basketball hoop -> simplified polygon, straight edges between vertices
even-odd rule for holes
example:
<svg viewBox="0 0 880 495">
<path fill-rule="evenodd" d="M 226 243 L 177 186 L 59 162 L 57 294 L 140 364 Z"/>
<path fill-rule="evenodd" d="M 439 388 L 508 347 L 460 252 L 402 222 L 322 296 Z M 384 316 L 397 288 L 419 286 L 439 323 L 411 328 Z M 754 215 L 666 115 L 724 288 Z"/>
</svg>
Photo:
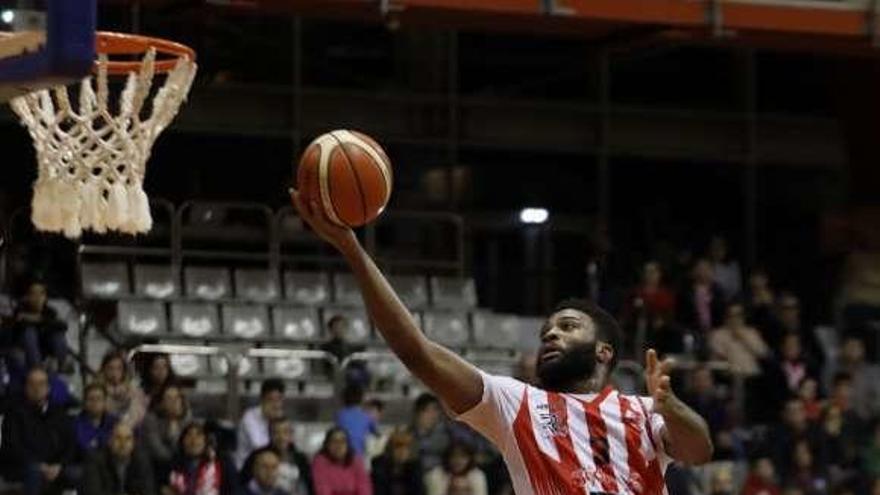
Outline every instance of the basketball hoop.
<svg viewBox="0 0 880 495">
<path fill-rule="evenodd" d="M 39 231 L 60 232 L 70 238 L 78 238 L 84 229 L 96 232 L 118 231 L 129 234 L 146 233 L 152 228 L 152 220 L 148 199 L 142 187 L 147 165 L 153 143 L 174 118 L 188 94 L 196 73 L 195 52 L 188 47 L 171 41 L 129 34 L 98 32 L 96 45 L 97 57 L 93 73 L 80 82 L 77 108 L 73 109 L 67 88 L 63 86 L 41 90 L 11 100 L 10 104 L 33 139 L 38 161 L 38 173 L 32 201 L 32 222 Z M 108 83 L 109 76 L 126 77 L 114 116 L 109 106 L 110 89 Z M 146 100 L 150 97 L 155 74 L 164 74 L 166 78 L 162 87 L 156 86 L 149 113 L 143 117 Z M 111 56 L 137 56 L 139 60 L 110 60 Z"/>
</svg>

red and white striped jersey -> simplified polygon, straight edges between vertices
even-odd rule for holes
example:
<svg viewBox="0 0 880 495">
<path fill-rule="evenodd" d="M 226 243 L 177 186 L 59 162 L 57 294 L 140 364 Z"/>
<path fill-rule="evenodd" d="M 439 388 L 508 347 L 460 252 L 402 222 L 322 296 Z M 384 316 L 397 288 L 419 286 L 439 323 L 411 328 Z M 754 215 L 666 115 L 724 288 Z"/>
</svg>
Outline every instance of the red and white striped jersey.
<svg viewBox="0 0 880 495">
<path fill-rule="evenodd" d="M 482 402 L 458 417 L 493 442 L 505 458 L 516 495 L 569 495 L 578 494 L 665 495 L 664 471 L 671 460 L 665 451 L 662 438 L 663 418 L 652 411 L 652 398 L 623 395 L 609 387 L 596 394 L 574 394 L 549 392 L 508 377 L 495 376 L 482 373 L 484 388 Z"/>
</svg>

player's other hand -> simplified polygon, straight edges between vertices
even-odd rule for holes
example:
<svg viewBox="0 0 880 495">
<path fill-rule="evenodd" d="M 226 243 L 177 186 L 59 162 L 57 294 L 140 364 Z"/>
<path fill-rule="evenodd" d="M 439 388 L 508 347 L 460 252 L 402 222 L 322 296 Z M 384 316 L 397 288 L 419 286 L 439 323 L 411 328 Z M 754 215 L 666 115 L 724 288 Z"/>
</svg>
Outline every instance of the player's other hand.
<svg viewBox="0 0 880 495">
<path fill-rule="evenodd" d="M 648 393 L 653 399 L 654 407 L 654 411 L 659 414 L 663 415 L 675 397 L 671 387 L 669 374 L 672 369 L 674 364 L 671 359 L 666 359 L 660 362 L 655 349 L 649 349 L 646 353 L 645 377 Z"/>
<path fill-rule="evenodd" d="M 314 199 L 310 200 L 291 187 L 290 191 L 292 202 L 300 217 L 323 239 L 341 251 L 357 245 L 358 241 L 352 229 L 340 226 L 332 222 L 327 218 L 319 204 Z"/>
</svg>

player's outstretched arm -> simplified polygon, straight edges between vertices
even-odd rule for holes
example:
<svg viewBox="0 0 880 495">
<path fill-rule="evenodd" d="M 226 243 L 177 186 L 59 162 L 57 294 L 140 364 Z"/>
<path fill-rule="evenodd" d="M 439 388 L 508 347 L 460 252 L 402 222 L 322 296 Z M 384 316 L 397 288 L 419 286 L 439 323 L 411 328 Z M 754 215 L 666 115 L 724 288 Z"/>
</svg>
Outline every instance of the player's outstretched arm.
<svg viewBox="0 0 880 495">
<path fill-rule="evenodd" d="M 412 315 L 403 304 L 373 261 L 363 249 L 351 229 L 337 226 L 326 219 L 318 204 L 304 204 L 305 199 L 295 191 L 291 191 L 293 202 L 300 215 L 318 235 L 335 247 L 346 258 L 359 285 L 370 316 L 391 349 L 411 372 L 434 392 L 452 412 L 459 414 L 471 409 L 481 401 L 483 390 L 482 378 L 475 367 L 451 351 L 425 337 Z"/>
<path fill-rule="evenodd" d="M 676 460 L 693 465 L 704 464 L 711 460 L 713 453 L 713 446 L 708 426 L 703 418 L 675 396 L 671 388 L 669 373 L 673 365 L 669 359 L 659 363 L 656 350 L 651 349 L 646 352 L 646 363 L 645 376 L 648 391 L 654 402 L 654 411 L 664 417 L 665 429 L 663 434 L 668 454 Z"/>
</svg>

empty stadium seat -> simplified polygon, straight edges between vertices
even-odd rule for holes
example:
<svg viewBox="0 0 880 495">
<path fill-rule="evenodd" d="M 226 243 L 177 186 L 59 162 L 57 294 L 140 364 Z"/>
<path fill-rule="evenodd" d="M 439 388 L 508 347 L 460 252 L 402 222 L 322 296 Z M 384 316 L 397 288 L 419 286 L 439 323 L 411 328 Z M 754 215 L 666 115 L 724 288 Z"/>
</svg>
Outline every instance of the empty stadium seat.
<svg viewBox="0 0 880 495">
<path fill-rule="evenodd" d="M 422 314 L 423 325 L 426 335 L 433 340 L 446 345 L 461 346 L 468 344 L 470 340 L 470 331 L 468 318 L 466 313 L 452 311 L 429 311 Z"/>
<path fill-rule="evenodd" d="M 473 279 L 457 277 L 435 277 L 430 277 L 430 282 L 432 303 L 435 307 L 450 308 L 473 308 L 477 306 L 477 301 L 475 283 Z"/>
<path fill-rule="evenodd" d="M 235 304 L 227 304 L 222 307 L 223 325 L 223 330 L 226 335 L 249 340 L 257 340 L 267 337 L 270 332 L 270 328 L 268 310 L 265 306 L 257 305 Z"/>
<path fill-rule="evenodd" d="M 521 318 L 513 315 L 496 314 L 485 312 L 474 312 L 472 316 L 473 331 L 475 343 L 480 346 L 498 348 L 511 348 L 516 347 L 520 337 L 520 330 L 522 323 Z M 535 328 L 535 339 L 537 337 L 540 326 Z"/>
<path fill-rule="evenodd" d="M 112 299 L 128 295 L 130 291 L 128 265 L 123 262 L 88 262 L 81 265 L 82 294 L 87 298 Z"/>
<path fill-rule="evenodd" d="M 277 306 L 272 309 L 273 317 L 274 336 L 297 341 L 314 341 L 321 340 L 323 335 L 316 310 L 312 308 L 281 306 Z"/>
<path fill-rule="evenodd" d="M 268 269 L 239 268 L 234 271 L 235 292 L 237 298 L 247 299 L 252 301 L 265 302 L 276 300 L 279 295 L 278 286 L 275 275 Z"/>
<path fill-rule="evenodd" d="M 242 357 L 239 363 L 239 368 L 238 373 L 240 377 L 256 377 L 260 375 L 259 366 L 259 360 L 247 357 Z M 227 360 L 224 356 L 211 356 L 209 360 L 212 374 L 221 377 L 225 377 L 229 369 L 229 366 Z"/>
<path fill-rule="evenodd" d="M 117 323 L 119 331 L 127 334 L 146 337 L 161 335 L 167 333 L 167 317 L 164 303 L 157 301 L 120 301 L 117 306 Z"/>
<path fill-rule="evenodd" d="M 177 376 L 187 378 L 193 378 L 205 376 L 211 376 L 208 363 L 208 358 L 203 356 L 180 354 L 173 354 L 169 356 L 170 365 L 172 369 Z"/>
<path fill-rule="evenodd" d="M 353 275 L 349 273 L 335 273 L 333 276 L 334 298 L 335 304 L 343 306 L 359 307 L 363 307 L 363 300 L 357 283 Z"/>
<path fill-rule="evenodd" d="M 303 305 L 316 306 L 328 303 L 330 299 L 329 278 L 326 273 L 320 272 L 307 272 L 289 271 L 284 273 L 285 294 L 287 299 Z"/>
<path fill-rule="evenodd" d="M 389 281 L 405 305 L 411 309 L 419 309 L 428 306 L 428 291 L 426 278 L 422 276 L 412 275 L 397 275 L 389 277 Z"/>
<path fill-rule="evenodd" d="M 174 303 L 171 307 L 172 329 L 175 334 L 192 338 L 205 338 L 220 333 L 218 312 L 216 306 L 211 304 L 193 303 Z"/>
<path fill-rule="evenodd" d="M 371 323 L 364 309 L 343 307 L 328 307 L 323 310 L 322 320 L 325 330 L 330 319 L 335 316 L 343 316 L 347 318 L 349 322 L 349 326 L 347 338 L 352 342 L 359 343 L 363 343 L 372 339 Z"/>
<path fill-rule="evenodd" d="M 178 295 L 178 284 L 171 265 L 136 265 L 134 268 L 135 294 L 146 297 L 160 299 L 165 299 L 174 297 Z"/>
<path fill-rule="evenodd" d="M 186 295 L 190 297 L 208 300 L 213 300 L 231 297 L 232 294 L 229 271 L 225 268 L 221 267 L 209 267 L 191 266 L 185 268 L 184 275 L 186 290 Z"/>
</svg>

